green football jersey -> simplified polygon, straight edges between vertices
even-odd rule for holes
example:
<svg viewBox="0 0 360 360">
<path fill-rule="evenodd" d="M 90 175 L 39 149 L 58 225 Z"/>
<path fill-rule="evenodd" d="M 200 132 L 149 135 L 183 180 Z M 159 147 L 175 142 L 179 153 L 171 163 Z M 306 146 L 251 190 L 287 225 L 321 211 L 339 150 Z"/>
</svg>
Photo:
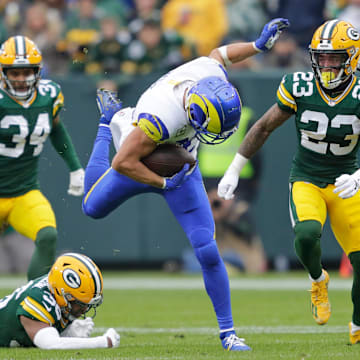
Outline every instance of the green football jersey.
<svg viewBox="0 0 360 360">
<path fill-rule="evenodd" d="M 51 293 L 48 286 L 47 274 L 37 279 L 32 280 L 25 285 L 17 289 L 11 294 L 0 300 L 0 347 L 9 347 L 12 341 L 16 341 L 20 346 L 34 346 L 21 324 L 19 317 L 22 315 L 31 319 L 46 323 L 54 327 L 61 333 L 69 323 L 67 320 L 62 317 L 61 311 L 54 297 Z"/>
<path fill-rule="evenodd" d="M 285 75 L 277 91 L 277 103 L 281 109 L 295 114 L 295 119 L 298 143 L 297 151 L 294 157 L 290 174 L 290 182 L 299 181 L 307 181 L 324 188 L 327 184 L 333 184 L 336 178 L 344 173 L 351 174 L 359 168 L 357 154 L 359 145 L 360 123 L 360 81 L 354 75 L 352 80 L 344 92 L 335 98 L 330 98 L 319 85 L 312 72 L 297 72 L 292 74 Z"/>
<path fill-rule="evenodd" d="M 40 80 L 35 95 L 29 102 L 25 103 L 20 102 L 9 96 L 6 91 L 0 88 L 0 197 L 11 197 L 21 195 L 33 189 L 39 189 L 38 176 L 38 160 L 44 144 L 53 127 L 53 121 L 57 116 L 63 106 L 64 100 L 60 86 L 51 80 Z"/>
</svg>

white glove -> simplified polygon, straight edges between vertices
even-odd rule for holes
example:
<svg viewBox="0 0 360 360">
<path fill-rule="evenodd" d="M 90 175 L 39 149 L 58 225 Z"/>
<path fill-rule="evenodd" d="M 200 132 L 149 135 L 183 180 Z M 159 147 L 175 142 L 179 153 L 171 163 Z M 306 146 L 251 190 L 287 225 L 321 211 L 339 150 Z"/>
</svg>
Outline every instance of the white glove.
<svg viewBox="0 0 360 360">
<path fill-rule="evenodd" d="M 218 185 L 218 196 L 226 200 L 231 200 L 234 196 L 234 192 L 238 184 L 239 176 L 240 172 L 247 162 L 249 160 L 240 154 L 238 152 L 235 157 L 223 176 Z"/>
<path fill-rule="evenodd" d="M 357 170 L 356 172 L 351 175 L 347 174 L 344 174 L 337 178 L 336 177 L 335 184 L 335 189 L 332 191 L 335 193 L 340 193 L 337 195 L 343 199 L 346 199 L 351 197 L 355 195 L 358 191 L 360 187 L 360 170 Z"/>
<path fill-rule="evenodd" d="M 78 170 L 70 172 L 70 181 L 68 190 L 68 194 L 71 195 L 75 196 L 79 196 L 83 195 L 84 191 L 84 178 L 85 174 L 84 169 L 80 168 Z"/>
<path fill-rule="evenodd" d="M 106 338 L 108 338 L 111 340 L 112 346 L 109 346 L 114 348 L 119 346 L 120 342 L 120 336 L 116 331 L 115 329 L 111 328 L 109 328 L 104 334 L 103 336 Z"/>
<path fill-rule="evenodd" d="M 77 319 L 72 322 L 61 334 L 62 337 L 76 337 L 85 338 L 89 337 L 92 332 L 94 327 L 94 323 L 92 317 L 88 317 L 84 319 Z"/>
</svg>

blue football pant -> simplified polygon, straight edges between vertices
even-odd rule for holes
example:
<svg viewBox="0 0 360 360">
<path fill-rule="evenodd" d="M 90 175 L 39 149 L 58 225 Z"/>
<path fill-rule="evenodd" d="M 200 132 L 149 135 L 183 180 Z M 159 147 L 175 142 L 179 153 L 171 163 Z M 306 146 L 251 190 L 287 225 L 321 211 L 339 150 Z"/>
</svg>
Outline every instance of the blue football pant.
<svg viewBox="0 0 360 360">
<path fill-rule="evenodd" d="M 105 127 L 100 127 L 89 162 L 86 169 L 85 178 L 85 189 L 86 193 L 83 202 L 83 210 L 86 215 L 95 218 L 102 218 L 106 216 L 128 199 L 138 194 L 152 192 L 162 194 L 173 213 L 185 232 L 201 265 L 206 290 L 213 304 L 220 330 L 229 329 L 233 327 L 231 308 L 229 281 L 225 266 L 219 253 L 214 236 L 215 226 L 210 206 L 203 183 L 201 174 L 198 167 L 186 179 L 178 189 L 167 191 L 137 182 L 121 174 L 109 167 L 109 147 L 111 140 L 111 134 L 109 129 Z"/>
</svg>

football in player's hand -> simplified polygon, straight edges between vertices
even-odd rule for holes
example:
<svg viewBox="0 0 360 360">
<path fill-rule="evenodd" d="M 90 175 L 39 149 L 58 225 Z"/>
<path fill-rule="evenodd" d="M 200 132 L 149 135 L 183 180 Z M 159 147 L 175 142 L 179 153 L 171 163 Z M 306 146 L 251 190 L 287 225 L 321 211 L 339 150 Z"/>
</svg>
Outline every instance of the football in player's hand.
<svg viewBox="0 0 360 360">
<path fill-rule="evenodd" d="M 196 161 L 192 155 L 186 150 L 182 147 L 174 144 L 160 144 L 152 153 L 141 159 L 145 166 L 157 174 L 164 177 L 170 177 L 180 171 L 187 162 L 190 166 L 194 165 Z"/>
</svg>

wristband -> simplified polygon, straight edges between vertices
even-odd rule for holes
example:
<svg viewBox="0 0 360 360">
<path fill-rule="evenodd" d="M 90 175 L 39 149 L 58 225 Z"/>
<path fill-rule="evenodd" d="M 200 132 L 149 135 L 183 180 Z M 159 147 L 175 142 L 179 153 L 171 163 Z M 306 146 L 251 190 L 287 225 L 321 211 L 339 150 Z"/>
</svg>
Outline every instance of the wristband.
<svg viewBox="0 0 360 360">
<path fill-rule="evenodd" d="M 239 153 L 236 153 L 236 154 L 232 162 L 228 168 L 239 173 L 246 164 L 247 163 L 249 159 L 248 159 Z"/>
<path fill-rule="evenodd" d="M 225 66 L 229 66 L 232 65 L 233 62 L 230 60 L 227 54 L 227 46 L 225 45 L 226 46 L 222 46 L 218 48 L 219 51 L 224 62 Z"/>
</svg>

